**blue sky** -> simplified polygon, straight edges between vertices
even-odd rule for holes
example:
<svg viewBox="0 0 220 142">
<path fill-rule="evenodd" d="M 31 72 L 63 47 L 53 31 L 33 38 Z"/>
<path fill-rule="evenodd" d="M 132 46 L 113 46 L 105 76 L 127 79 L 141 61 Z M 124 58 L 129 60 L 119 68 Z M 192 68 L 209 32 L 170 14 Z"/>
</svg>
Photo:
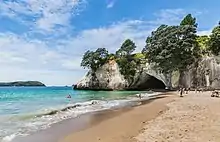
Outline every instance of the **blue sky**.
<svg viewBox="0 0 220 142">
<path fill-rule="evenodd" d="M 48 85 L 70 85 L 76 82 L 85 75 L 86 71 L 80 67 L 81 57 L 86 50 L 93 50 L 100 47 L 104 47 L 113 52 L 117 49 L 126 38 L 130 38 L 135 41 L 137 47 L 137 51 L 144 47 L 146 37 L 156 28 L 161 24 L 165 24 L 174 25 L 179 23 L 186 14 L 191 13 L 196 17 L 199 25 L 198 30 L 198 34 L 209 34 L 211 30 L 218 22 L 220 18 L 219 0 L 190 0 L 135 0 L 3 0 L 0 4 L 0 64 L 1 68 L 0 73 L 0 81 L 29 80 L 38 80 L 43 82 Z"/>
</svg>

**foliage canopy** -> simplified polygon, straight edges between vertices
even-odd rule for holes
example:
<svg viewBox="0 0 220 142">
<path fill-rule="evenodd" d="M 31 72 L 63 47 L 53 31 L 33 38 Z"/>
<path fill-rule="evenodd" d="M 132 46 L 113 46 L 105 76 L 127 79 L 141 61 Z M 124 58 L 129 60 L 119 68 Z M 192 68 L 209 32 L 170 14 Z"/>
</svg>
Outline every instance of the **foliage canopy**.
<svg viewBox="0 0 220 142">
<path fill-rule="evenodd" d="M 108 51 L 104 48 L 99 48 L 95 51 L 94 52 L 89 50 L 86 52 L 85 53 L 82 59 L 81 66 L 85 68 L 91 69 L 91 70 L 95 71 L 100 67 L 105 64 L 109 56 Z"/>
<path fill-rule="evenodd" d="M 158 70 L 165 73 L 171 73 L 174 71 L 183 71 L 190 65 L 195 61 L 195 59 L 199 57 L 199 50 L 198 45 L 196 39 L 196 23 L 195 19 L 191 15 L 187 15 L 183 20 L 180 25 L 181 26 L 174 26 L 162 25 L 147 38 L 146 42 L 146 46 L 143 50 L 142 52 L 147 55 L 148 60 L 151 64 L 152 62 Z"/>
<path fill-rule="evenodd" d="M 213 29 L 211 35 L 210 34 L 210 39 L 208 43 L 209 46 L 209 50 L 215 55 L 219 55 L 220 51 L 220 23 L 219 21 L 219 25 Z"/>
</svg>

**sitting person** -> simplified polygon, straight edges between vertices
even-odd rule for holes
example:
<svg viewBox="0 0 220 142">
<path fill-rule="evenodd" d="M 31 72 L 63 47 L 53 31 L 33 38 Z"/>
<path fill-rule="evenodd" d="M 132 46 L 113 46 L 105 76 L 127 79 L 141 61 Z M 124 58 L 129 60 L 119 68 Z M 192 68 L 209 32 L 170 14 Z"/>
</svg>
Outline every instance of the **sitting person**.
<svg viewBox="0 0 220 142">
<path fill-rule="evenodd" d="M 213 90 L 215 91 L 212 91 L 211 97 L 219 97 L 219 92 L 217 90 Z"/>
</svg>

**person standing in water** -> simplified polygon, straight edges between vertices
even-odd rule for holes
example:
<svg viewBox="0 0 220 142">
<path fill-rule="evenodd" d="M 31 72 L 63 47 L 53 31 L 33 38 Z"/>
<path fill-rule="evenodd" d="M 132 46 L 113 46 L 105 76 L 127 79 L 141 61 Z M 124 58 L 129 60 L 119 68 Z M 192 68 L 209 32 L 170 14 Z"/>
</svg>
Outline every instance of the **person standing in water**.
<svg viewBox="0 0 220 142">
<path fill-rule="evenodd" d="M 71 95 L 67 95 L 69 96 L 66 96 L 66 98 L 71 98 Z"/>
</svg>

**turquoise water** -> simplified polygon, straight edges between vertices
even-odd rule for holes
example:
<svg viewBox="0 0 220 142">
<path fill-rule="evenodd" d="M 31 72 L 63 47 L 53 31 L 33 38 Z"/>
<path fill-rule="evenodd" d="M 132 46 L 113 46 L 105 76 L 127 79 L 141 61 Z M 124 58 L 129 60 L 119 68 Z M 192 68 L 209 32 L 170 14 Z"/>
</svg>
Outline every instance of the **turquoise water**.
<svg viewBox="0 0 220 142">
<path fill-rule="evenodd" d="M 89 112 L 112 108 L 115 107 L 120 107 L 132 102 L 130 101 L 135 98 L 134 94 L 141 93 L 136 91 L 98 91 L 78 91 L 74 90 L 70 87 L 2 87 L 0 90 L 0 141 L 10 141 L 17 136 L 24 136 L 42 129 L 48 128 L 51 124 Z M 67 98 L 66 95 L 71 95 L 71 98 Z"/>
</svg>

